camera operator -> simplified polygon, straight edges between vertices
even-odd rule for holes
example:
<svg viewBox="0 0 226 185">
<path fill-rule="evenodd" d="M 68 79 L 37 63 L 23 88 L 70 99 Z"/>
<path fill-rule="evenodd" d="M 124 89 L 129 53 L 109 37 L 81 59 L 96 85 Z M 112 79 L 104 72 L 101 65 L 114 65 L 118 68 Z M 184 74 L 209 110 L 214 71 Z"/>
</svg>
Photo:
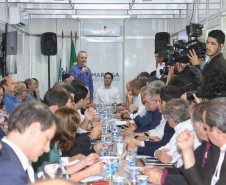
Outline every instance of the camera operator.
<svg viewBox="0 0 226 185">
<path fill-rule="evenodd" d="M 224 71 L 226 71 L 226 61 L 224 58 L 222 53 L 221 53 L 225 40 L 225 34 L 220 30 L 211 30 L 213 31 L 209 32 L 208 37 L 206 43 L 206 53 L 210 58 L 210 60 L 205 64 L 203 69 L 202 71 L 203 75 L 208 71 L 211 69 L 215 68 L 220 69 Z M 198 58 L 195 51 L 193 50 L 189 50 L 190 56 L 189 54 L 187 55 L 191 61 L 191 63 L 199 69 L 200 69 L 200 67 L 201 59 Z"/>
</svg>

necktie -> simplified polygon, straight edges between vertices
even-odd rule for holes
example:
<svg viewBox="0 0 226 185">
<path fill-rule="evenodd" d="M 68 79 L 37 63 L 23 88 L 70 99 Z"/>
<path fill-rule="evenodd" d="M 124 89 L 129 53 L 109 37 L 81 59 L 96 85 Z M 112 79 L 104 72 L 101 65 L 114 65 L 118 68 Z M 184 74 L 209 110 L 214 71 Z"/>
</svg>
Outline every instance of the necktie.
<svg viewBox="0 0 226 185">
<path fill-rule="evenodd" d="M 226 144 L 225 144 L 220 148 L 221 152 L 220 150 L 220 155 L 218 161 L 214 174 L 211 181 L 211 185 L 215 185 L 219 179 L 221 170 L 222 164 L 224 160 L 226 148 Z"/>
<path fill-rule="evenodd" d="M 205 73 L 207 69 L 208 63 L 209 65 L 210 60 L 208 61 L 207 61 L 203 68 L 203 73 Z"/>
</svg>

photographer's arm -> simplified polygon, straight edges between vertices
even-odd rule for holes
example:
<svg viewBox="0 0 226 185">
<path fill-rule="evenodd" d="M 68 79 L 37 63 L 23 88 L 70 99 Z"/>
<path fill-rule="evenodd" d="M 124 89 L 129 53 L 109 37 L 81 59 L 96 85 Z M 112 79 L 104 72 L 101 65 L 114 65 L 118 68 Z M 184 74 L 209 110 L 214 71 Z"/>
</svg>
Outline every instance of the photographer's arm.
<svg viewBox="0 0 226 185">
<path fill-rule="evenodd" d="M 166 84 L 167 86 L 169 82 L 174 76 L 174 66 L 171 66 L 170 65 L 168 74 Z"/>
</svg>

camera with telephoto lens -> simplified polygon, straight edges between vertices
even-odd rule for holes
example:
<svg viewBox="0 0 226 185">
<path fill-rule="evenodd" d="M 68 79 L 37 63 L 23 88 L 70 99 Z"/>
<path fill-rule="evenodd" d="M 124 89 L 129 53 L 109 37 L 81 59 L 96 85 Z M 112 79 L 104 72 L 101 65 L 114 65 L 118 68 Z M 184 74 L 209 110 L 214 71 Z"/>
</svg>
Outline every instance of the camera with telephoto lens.
<svg viewBox="0 0 226 185">
<path fill-rule="evenodd" d="M 202 86 L 203 76 L 200 70 L 199 70 L 194 66 L 190 65 L 192 66 L 189 66 L 190 70 L 193 74 L 195 78 L 195 80 L 198 85 L 197 89 L 195 90 L 187 91 L 187 100 L 189 101 L 193 101 L 194 99 L 193 92 L 198 98 L 202 98 Z"/>
<path fill-rule="evenodd" d="M 168 67 L 164 67 L 163 69 L 160 69 L 160 74 L 163 75 L 163 74 L 166 75 L 170 72 L 169 71 L 170 67 L 166 66 Z M 178 74 L 178 71 L 176 65 L 174 67 L 174 74 Z"/>
<path fill-rule="evenodd" d="M 205 58 L 206 49 L 205 45 L 206 47 L 205 43 L 200 42 L 197 38 L 201 36 L 202 35 L 202 31 L 203 25 L 199 24 L 193 24 L 193 23 L 187 26 L 186 27 L 187 34 L 188 36 L 188 40 L 191 40 L 189 41 L 187 42 L 183 40 L 174 40 L 173 46 L 166 46 L 162 48 L 161 49 L 158 53 L 158 57 L 161 58 L 163 58 L 163 62 L 165 62 L 165 65 L 175 66 L 175 65 L 177 62 L 182 63 L 189 63 L 189 59 L 190 60 L 187 55 L 188 54 L 190 54 L 189 51 L 190 50 L 194 49 L 198 58 Z M 193 37 L 196 39 L 192 40 L 190 39 Z"/>
</svg>

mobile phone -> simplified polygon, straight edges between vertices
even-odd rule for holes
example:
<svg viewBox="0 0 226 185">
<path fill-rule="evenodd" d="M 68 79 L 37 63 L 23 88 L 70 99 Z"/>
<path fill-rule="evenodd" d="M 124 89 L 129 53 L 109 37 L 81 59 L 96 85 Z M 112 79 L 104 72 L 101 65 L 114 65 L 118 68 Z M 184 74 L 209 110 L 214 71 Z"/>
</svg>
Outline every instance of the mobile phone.
<svg viewBox="0 0 226 185">
<path fill-rule="evenodd" d="M 91 141 L 91 144 L 97 144 L 97 141 Z"/>
</svg>

